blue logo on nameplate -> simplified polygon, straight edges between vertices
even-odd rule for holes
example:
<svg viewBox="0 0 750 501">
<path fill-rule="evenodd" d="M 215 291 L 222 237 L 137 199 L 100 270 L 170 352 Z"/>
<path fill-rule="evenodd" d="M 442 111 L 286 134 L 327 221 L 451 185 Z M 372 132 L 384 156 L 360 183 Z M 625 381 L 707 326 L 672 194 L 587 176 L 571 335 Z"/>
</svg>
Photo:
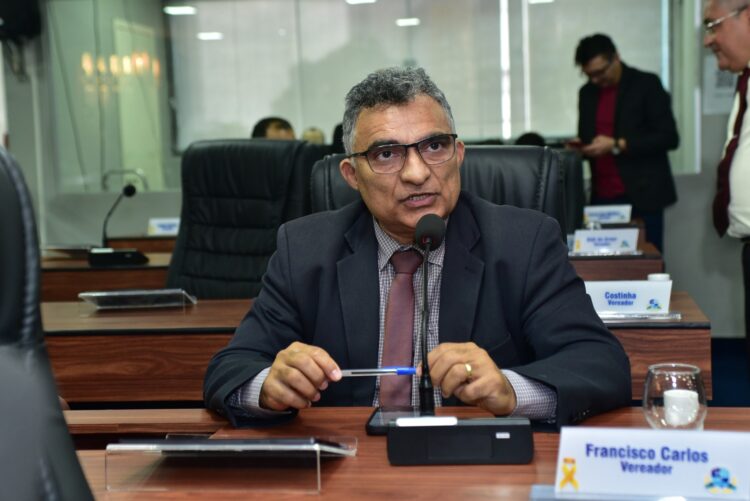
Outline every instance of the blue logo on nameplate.
<svg viewBox="0 0 750 501">
<path fill-rule="evenodd" d="M 721 467 L 716 467 L 711 470 L 710 474 L 710 478 L 706 477 L 706 490 L 713 494 L 727 494 L 737 492 L 737 480 L 731 476 L 730 472 L 727 468 Z"/>
</svg>

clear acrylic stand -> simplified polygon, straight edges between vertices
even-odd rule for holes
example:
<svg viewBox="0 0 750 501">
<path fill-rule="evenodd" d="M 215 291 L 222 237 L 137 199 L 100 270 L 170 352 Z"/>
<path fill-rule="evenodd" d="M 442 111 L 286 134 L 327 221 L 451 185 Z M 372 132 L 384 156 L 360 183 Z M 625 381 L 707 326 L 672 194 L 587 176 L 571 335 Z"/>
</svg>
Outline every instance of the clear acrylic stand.
<svg viewBox="0 0 750 501">
<path fill-rule="evenodd" d="M 322 492 L 321 465 L 326 458 L 340 458 L 356 455 L 357 442 L 355 437 L 336 437 L 324 440 L 310 437 L 302 438 L 213 440 L 206 439 L 149 441 L 107 445 L 105 460 L 105 483 L 107 491 L 189 491 L 193 492 L 252 491 L 287 492 L 313 494 Z"/>
</svg>

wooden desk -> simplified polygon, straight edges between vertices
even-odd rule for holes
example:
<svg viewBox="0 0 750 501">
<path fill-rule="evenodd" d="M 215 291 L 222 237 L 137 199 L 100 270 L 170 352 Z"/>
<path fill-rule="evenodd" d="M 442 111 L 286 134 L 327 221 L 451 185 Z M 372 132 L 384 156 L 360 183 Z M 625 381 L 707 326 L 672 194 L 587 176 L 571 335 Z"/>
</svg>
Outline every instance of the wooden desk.
<svg viewBox="0 0 750 501">
<path fill-rule="evenodd" d="M 156 289 L 165 287 L 167 279 L 167 273 L 172 253 L 146 253 L 150 263 L 143 265 L 113 268 L 92 268 L 85 259 L 42 259 L 42 287 L 41 298 L 43 302 L 54 301 L 77 301 L 79 292 L 97 290 L 144 289 Z"/>
<path fill-rule="evenodd" d="M 211 356 L 227 344 L 235 329 L 251 306 L 252 300 L 203 300 L 185 311 L 178 309 L 96 312 L 93 307 L 83 303 L 57 302 L 42 304 L 42 312 L 48 350 L 60 394 L 70 403 L 85 402 L 201 401 L 203 377 Z M 685 292 L 675 292 L 672 299 L 671 309 L 682 313 L 684 318 L 680 322 L 622 323 L 608 326 L 620 340 L 630 357 L 634 399 L 641 399 L 647 366 L 655 363 L 676 361 L 695 364 L 702 369 L 708 398 L 712 398 L 710 335 L 710 324 L 693 300 Z"/>
<path fill-rule="evenodd" d="M 274 428 L 236 430 L 229 428 L 220 429 L 213 437 L 220 438 L 299 436 L 355 436 L 358 441 L 357 457 L 323 463 L 323 479 L 321 497 L 325 499 L 399 499 L 418 495 L 420 499 L 496 499 L 527 500 L 532 484 L 553 484 L 555 477 L 559 435 L 555 433 L 534 433 L 535 453 L 533 463 L 526 465 L 496 465 L 391 467 L 388 462 L 385 436 L 371 437 L 364 433 L 364 424 L 371 408 L 312 408 L 304 411 L 291 423 Z M 104 451 L 80 451 L 79 457 L 90 485 L 98 499 L 134 499 L 134 493 L 105 492 Z M 750 431 L 750 408 L 710 408 L 705 423 L 705 429 L 712 430 Z M 648 427 L 639 408 L 626 408 L 591 418 L 582 426 Z M 202 493 L 202 499 L 268 499 L 269 492 L 226 492 Z M 159 493 L 137 492 L 136 499 L 187 499 L 191 494 L 187 492 L 172 491 Z M 175 477 L 175 483 L 179 486 L 180 479 Z M 274 497 L 283 495 L 273 492 Z M 295 497 L 288 493 L 285 498 Z"/>
<path fill-rule="evenodd" d="M 666 322 L 659 321 L 649 322 L 639 321 L 634 323 L 622 322 L 607 322 L 607 326 L 620 340 L 630 359 L 633 394 L 634 399 L 642 399 L 645 377 L 649 365 L 666 362 L 677 362 L 693 364 L 699 367 L 703 374 L 707 399 L 712 399 L 711 341 L 710 336 L 710 323 L 698 306 L 686 292 L 672 292 L 670 311 L 682 313 L 682 319 L 676 322 L 672 321 Z"/>
<path fill-rule="evenodd" d="M 207 434 L 212 434 L 229 425 L 226 419 L 213 412 L 206 409 L 127 409 L 123 410 L 73 410 L 63 411 L 70 433 L 75 437 L 97 435 L 108 435 L 114 437 L 121 437 L 127 435 L 164 435 L 168 433 Z"/>
<path fill-rule="evenodd" d="M 228 424 L 226 419 L 211 411 L 204 409 L 123 409 L 119 410 L 83 410 L 63 411 L 77 450 L 88 449 L 104 449 L 107 444 L 116 442 L 123 438 L 164 438 L 168 433 L 211 435 Z"/>
<path fill-rule="evenodd" d="M 645 280 L 650 273 L 663 273 L 665 268 L 663 258 L 657 249 L 650 242 L 641 244 L 640 249 L 643 255 L 631 256 L 597 257 L 570 257 L 570 261 L 578 274 L 584 281 L 595 280 Z"/>
<path fill-rule="evenodd" d="M 90 305 L 78 302 L 55 302 L 42 304 L 42 314 L 48 351 L 60 394 L 69 402 L 201 401 L 203 379 L 205 370 L 212 355 L 227 344 L 235 329 L 250 307 L 251 300 L 226 300 L 222 301 L 202 300 L 197 305 L 184 309 L 117 311 L 98 312 Z"/>
<path fill-rule="evenodd" d="M 92 268 L 85 259 L 42 259 L 42 301 L 74 301 L 78 299 L 78 293 L 91 290 L 146 289 L 164 288 L 166 284 L 167 274 L 174 243 L 173 237 L 157 238 L 146 238 L 141 239 L 109 239 L 113 247 L 134 247 L 146 251 L 149 261 L 146 265 L 120 268 Z M 664 263 L 661 256 L 653 245 L 646 243 L 643 247 L 644 255 L 634 256 L 604 257 L 571 257 L 570 260 L 579 276 L 584 280 L 644 280 L 649 273 L 660 273 L 664 271 Z"/>
<path fill-rule="evenodd" d="M 135 248 L 144 253 L 172 253 L 174 249 L 176 238 L 175 236 L 142 236 L 140 237 L 112 237 L 108 238 L 108 245 L 113 248 Z"/>
<path fill-rule="evenodd" d="M 90 290 L 109 290 L 143 288 L 152 289 L 165 287 L 168 269 L 174 244 L 174 237 L 149 238 L 120 238 L 110 239 L 110 244 L 115 248 L 134 247 L 145 252 L 150 261 L 147 265 L 122 268 L 91 268 L 84 259 L 42 259 L 42 301 L 76 301 L 79 292 Z M 664 263 L 660 254 L 652 244 L 645 243 L 642 248 L 644 254 L 639 256 L 601 257 L 571 257 L 570 260 L 580 277 L 585 280 L 641 280 L 646 278 L 649 273 L 660 273 L 664 271 Z"/>
</svg>

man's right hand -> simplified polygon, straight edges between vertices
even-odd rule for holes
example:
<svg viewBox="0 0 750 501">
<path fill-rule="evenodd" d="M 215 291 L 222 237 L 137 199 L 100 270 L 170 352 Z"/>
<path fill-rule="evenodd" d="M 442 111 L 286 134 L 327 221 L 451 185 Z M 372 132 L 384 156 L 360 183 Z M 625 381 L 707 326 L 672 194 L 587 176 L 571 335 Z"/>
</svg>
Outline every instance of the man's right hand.
<svg viewBox="0 0 750 501">
<path fill-rule="evenodd" d="M 259 403 L 262 408 L 279 411 L 291 408 L 301 409 L 310 407 L 312 403 L 320 400 L 320 392 L 327 388 L 329 382 L 339 381 L 341 377 L 341 372 L 335 361 L 321 348 L 297 342 L 294 342 L 288 347 L 278 353 L 262 386 Z"/>
</svg>

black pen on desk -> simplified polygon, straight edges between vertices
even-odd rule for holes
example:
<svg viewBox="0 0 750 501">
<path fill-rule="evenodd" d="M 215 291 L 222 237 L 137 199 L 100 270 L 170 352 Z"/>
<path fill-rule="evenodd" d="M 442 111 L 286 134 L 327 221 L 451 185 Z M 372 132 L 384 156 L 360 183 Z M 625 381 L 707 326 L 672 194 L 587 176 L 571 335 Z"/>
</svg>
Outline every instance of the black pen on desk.
<svg viewBox="0 0 750 501">
<path fill-rule="evenodd" d="M 346 369 L 341 371 L 343 377 L 357 377 L 399 375 L 416 375 L 416 367 L 383 367 L 381 368 L 357 369 Z"/>
</svg>

